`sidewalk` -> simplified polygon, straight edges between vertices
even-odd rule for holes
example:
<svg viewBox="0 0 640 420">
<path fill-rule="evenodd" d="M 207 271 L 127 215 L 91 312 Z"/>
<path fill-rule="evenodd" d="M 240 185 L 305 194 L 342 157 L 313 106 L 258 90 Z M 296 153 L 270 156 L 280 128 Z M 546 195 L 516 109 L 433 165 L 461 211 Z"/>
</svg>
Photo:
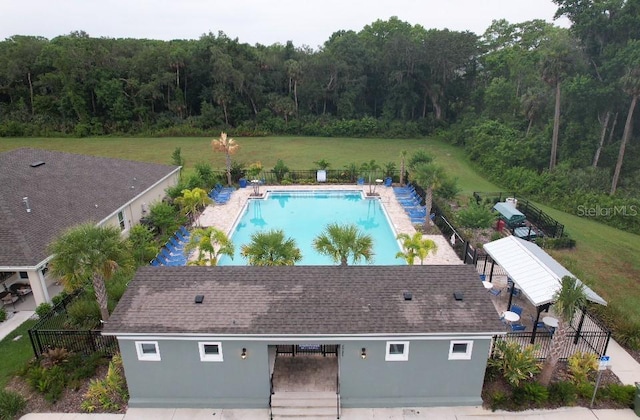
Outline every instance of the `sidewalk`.
<svg viewBox="0 0 640 420">
<path fill-rule="evenodd" d="M 468 420 L 489 418 L 507 420 L 511 419 L 526 420 L 638 420 L 632 409 L 618 410 L 591 410 L 580 407 L 566 408 L 554 410 L 536 410 L 521 412 L 509 412 L 499 411 L 493 412 L 477 407 L 442 407 L 438 408 L 390 409 L 343 409 L 341 420 L 405 420 L 420 419 L 443 420 Z M 263 409 L 247 410 L 186 409 L 185 409 L 129 409 L 126 414 L 86 414 L 34 413 L 23 416 L 20 420 L 196 420 L 200 419 L 239 420 L 256 420 L 269 418 L 268 410 Z"/>
<path fill-rule="evenodd" d="M 4 339 L 8 335 L 17 328 L 28 319 L 36 313 L 32 311 L 19 311 L 12 314 L 11 318 L 1 323 L 0 324 L 0 341 Z"/>
</svg>

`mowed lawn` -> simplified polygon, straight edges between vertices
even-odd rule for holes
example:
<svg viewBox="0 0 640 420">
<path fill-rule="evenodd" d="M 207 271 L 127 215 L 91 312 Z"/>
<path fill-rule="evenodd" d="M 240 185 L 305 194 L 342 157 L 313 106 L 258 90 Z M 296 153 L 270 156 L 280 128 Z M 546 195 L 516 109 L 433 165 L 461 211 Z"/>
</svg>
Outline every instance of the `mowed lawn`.
<svg viewBox="0 0 640 420">
<path fill-rule="evenodd" d="M 241 147 L 232 159 L 248 164 L 261 161 L 265 169 L 271 169 L 279 158 L 291 169 L 315 169 L 314 161 L 324 159 L 331 164 L 330 169 L 340 169 L 352 162 L 358 164 L 374 159 L 380 164 L 392 161 L 400 167 L 400 151 L 406 150 L 410 153 L 421 148 L 432 154 L 451 176 L 457 177 L 463 194 L 469 194 L 474 191 L 500 191 L 500 187 L 489 182 L 476 172 L 466 158 L 462 149 L 438 141 L 426 139 L 362 139 L 298 137 L 235 138 Z M 566 226 L 566 231 L 579 243 L 575 250 L 550 252 L 571 271 L 591 286 L 613 305 L 619 306 L 631 318 L 640 321 L 640 237 L 635 235 L 541 205 L 544 210 Z M 198 162 L 210 162 L 216 170 L 224 170 L 224 154 L 212 152 L 209 138 L 107 138 L 66 139 L 34 138 L 0 140 L 0 151 L 23 147 L 41 148 L 101 156 L 169 164 L 175 147 L 180 147 L 188 169 Z"/>
</svg>

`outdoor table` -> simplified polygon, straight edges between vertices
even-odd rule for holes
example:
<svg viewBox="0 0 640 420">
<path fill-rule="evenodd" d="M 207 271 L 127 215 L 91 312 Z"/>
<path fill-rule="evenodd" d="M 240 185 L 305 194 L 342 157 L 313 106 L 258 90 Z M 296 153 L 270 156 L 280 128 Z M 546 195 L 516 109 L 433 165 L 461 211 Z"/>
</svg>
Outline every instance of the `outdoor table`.
<svg viewBox="0 0 640 420">
<path fill-rule="evenodd" d="M 520 316 L 516 313 L 511 311 L 504 311 L 503 314 L 504 319 L 509 322 L 516 322 L 520 320 Z"/>
<path fill-rule="evenodd" d="M 545 325 L 549 327 L 556 328 L 558 327 L 558 321 L 556 318 L 549 316 L 545 316 L 547 317 L 543 317 L 542 321 Z"/>
<path fill-rule="evenodd" d="M 483 286 L 488 290 L 493 288 L 493 283 L 492 283 L 488 281 L 482 281 Z"/>
<path fill-rule="evenodd" d="M 382 179 L 377 179 L 375 180 L 376 184 L 380 185 L 381 184 L 384 182 Z"/>
</svg>

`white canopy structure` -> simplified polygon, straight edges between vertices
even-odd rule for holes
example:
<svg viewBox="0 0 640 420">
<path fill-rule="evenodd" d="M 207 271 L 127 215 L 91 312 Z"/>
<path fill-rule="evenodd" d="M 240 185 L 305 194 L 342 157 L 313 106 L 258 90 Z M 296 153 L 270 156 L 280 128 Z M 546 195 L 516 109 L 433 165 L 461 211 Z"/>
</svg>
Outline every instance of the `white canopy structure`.
<svg viewBox="0 0 640 420">
<path fill-rule="evenodd" d="M 555 292 L 561 288 L 561 279 L 565 276 L 576 277 L 537 245 L 514 236 L 510 236 L 485 244 L 483 248 L 492 259 L 504 269 L 511 280 L 520 288 L 522 293 L 537 307 L 548 304 L 553 303 Z M 608 304 L 605 300 L 584 284 L 587 300 L 603 305 Z"/>
</svg>

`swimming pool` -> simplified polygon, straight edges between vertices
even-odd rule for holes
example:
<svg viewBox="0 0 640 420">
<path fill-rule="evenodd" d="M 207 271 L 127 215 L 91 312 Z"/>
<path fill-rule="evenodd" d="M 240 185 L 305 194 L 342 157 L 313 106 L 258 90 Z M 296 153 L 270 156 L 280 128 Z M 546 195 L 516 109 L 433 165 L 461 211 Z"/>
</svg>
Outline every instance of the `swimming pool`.
<svg viewBox="0 0 640 420">
<path fill-rule="evenodd" d="M 246 265 L 247 261 L 240 254 L 241 245 L 249 243 L 251 235 L 257 231 L 267 231 L 273 229 L 282 229 L 287 237 L 292 237 L 301 250 L 303 259 L 296 265 L 336 265 L 329 257 L 317 253 L 312 246 L 313 239 L 321 233 L 329 223 L 352 223 L 359 227 L 361 231 L 373 236 L 374 256 L 373 265 L 406 265 L 405 260 L 394 257 L 401 250 L 383 207 L 378 199 L 365 199 L 361 191 L 343 191 L 268 191 L 264 199 L 250 199 L 232 230 L 231 237 L 236 249 L 233 260 L 225 255 L 219 260 L 218 265 Z M 358 264 L 367 264 L 363 260 Z"/>
</svg>

